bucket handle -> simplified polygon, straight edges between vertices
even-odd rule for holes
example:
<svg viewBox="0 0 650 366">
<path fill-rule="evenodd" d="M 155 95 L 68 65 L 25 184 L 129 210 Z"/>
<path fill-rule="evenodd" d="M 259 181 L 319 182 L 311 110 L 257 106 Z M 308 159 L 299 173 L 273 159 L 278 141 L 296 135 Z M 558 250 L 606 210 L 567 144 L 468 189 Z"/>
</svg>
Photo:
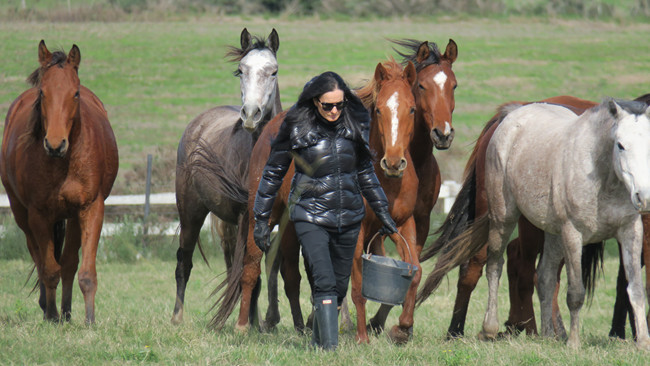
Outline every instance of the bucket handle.
<svg viewBox="0 0 650 366">
<path fill-rule="evenodd" d="M 413 269 L 414 265 L 412 264 L 413 260 L 413 259 L 410 247 L 408 243 L 401 233 L 400 234 L 399 231 L 395 233 L 400 236 L 403 241 L 403 242 L 406 247 L 410 259 L 408 276 L 411 276 L 412 274 Z M 378 232 L 374 234 L 368 243 L 366 250 L 366 254 L 367 252 L 370 258 L 372 255 L 369 251 L 370 246 L 374 239 L 380 234 L 378 230 Z M 383 236 L 380 236 L 380 240 L 383 246 Z"/>
</svg>

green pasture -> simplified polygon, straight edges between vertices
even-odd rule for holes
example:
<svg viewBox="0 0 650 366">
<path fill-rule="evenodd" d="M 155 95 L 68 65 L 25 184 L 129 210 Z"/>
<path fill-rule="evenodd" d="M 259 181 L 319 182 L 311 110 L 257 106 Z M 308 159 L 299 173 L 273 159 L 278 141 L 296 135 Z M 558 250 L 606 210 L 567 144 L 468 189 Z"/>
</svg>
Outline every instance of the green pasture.
<svg viewBox="0 0 650 366">
<path fill-rule="evenodd" d="M 354 87 L 362 86 L 372 76 L 377 63 L 398 56 L 387 39 L 409 38 L 436 42 L 443 51 L 450 37 L 458 43 L 459 55 L 454 67 L 459 84 L 453 123 L 456 130 L 456 139 L 450 151 L 434 152 L 442 167 L 443 179 L 459 180 L 465 160 L 483 124 L 500 104 L 512 100 L 535 100 L 566 93 L 595 101 L 605 96 L 633 98 L 649 91 L 650 73 L 648 54 L 650 24 L 537 18 L 482 19 L 467 17 L 339 22 L 314 17 L 295 20 L 206 16 L 182 22 L 124 22 L 112 23 L 90 22 L 66 23 L 6 22 L 0 23 L 0 52 L 4 56 L 0 76 L 0 115 L 5 115 L 10 104 L 27 86 L 24 80 L 37 66 L 37 44 L 43 38 L 50 48 L 60 48 L 67 52 L 74 42 L 81 48 L 80 79 L 104 101 L 117 138 L 120 152 L 120 169 L 114 193 L 142 193 L 147 153 L 154 154 L 154 192 L 172 191 L 176 145 L 185 127 L 192 118 L 214 105 L 240 104 L 238 79 L 232 75 L 237 66 L 224 58 L 228 45 L 238 45 L 240 32 L 245 26 L 252 34 L 266 37 L 274 27 L 280 36 L 279 63 L 279 83 L 284 107 L 288 108 L 297 97 L 302 85 L 314 75 L 327 70 L 337 71 Z"/>
<path fill-rule="evenodd" d="M 211 269 L 198 259 L 187 289 L 185 323 L 174 327 L 170 322 L 175 297 L 174 262 L 170 260 L 142 259 L 132 263 L 100 261 L 97 268 L 99 285 L 96 300 L 97 323 L 93 326 L 84 325 L 83 300 L 77 285 L 74 289 L 72 322 L 64 324 L 53 324 L 43 321 L 36 294 L 30 294 L 32 282 L 25 283 L 32 264 L 24 260 L 0 260 L 0 364 L 41 364 L 64 365 L 127 364 L 265 365 L 557 365 L 647 365 L 650 361 L 650 353 L 636 350 L 628 327 L 628 341 L 612 340 L 607 337 L 614 301 L 618 257 L 608 254 L 592 305 L 581 312 L 581 330 L 582 348 L 572 351 L 561 341 L 523 335 L 487 343 L 476 340 L 486 306 L 487 288 L 485 279 L 481 279 L 470 304 L 465 338 L 447 342 L 445 335 L 454 301 L 457 270 L 453 272 L 436 293 L 416 310 L 413 341 L 403 346 L 392 345 L 384 335 L 371 336 L 370 345 L 356 345 L 353 330 L 341 330 L 340 345 L 335 354 L 309 350 L 310 335 L 299 335 L 294 331 L 286 298 L 282 294 L 279 302 L 282 319 L 276 330 L 265 334 L 251 329 L 246 335 L 234 332 L 235 315 L 231 316 L 223 330 L 216 332 L 206 329 L 211 316 L 209 293 L 223 277 L 224 267 L 222 258 L 217 255 L 211 258 Z M 505 321 L 508 310 L 507 281 L 504 276 L 500 291 L 499 320 Z M 310 308 L 307 284 L 303 279 L 301 302 L 305 317 Z M 561 291 L 560 305 L 565 323 L 569 320 L 565 297 L 566 287 L 564 282 Z M 395 311 L 389 316 L 388 327 L 396 324 L 399 311 Z M 266 311 L 265 284 L 262 291 L 261 308 Z M 374 313 L 378 307 L 376 303 L 368 302 L 368 313 Z M 423 273 L 430 273 L 433 263 L 426 262 Z M 616 253 L 616 247 L 610 245 L 609 252 Z M 539 305 L 535 296 L 536 311 L 539 315 Z M 216 247 L 208 245 L 208 250 L 216 251 Z"/>
</svg>

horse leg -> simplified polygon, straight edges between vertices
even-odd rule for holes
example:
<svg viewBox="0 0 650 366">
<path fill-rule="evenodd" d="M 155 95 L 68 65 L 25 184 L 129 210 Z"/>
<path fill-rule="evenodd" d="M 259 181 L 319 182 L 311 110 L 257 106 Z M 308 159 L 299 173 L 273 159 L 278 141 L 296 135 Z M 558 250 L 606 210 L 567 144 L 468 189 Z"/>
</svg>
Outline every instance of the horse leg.
<svg viewBox="0 0 650 366">
<path fill-rule="evenodd" d="M 246 244 L 246 250 L 244 255 L 242 275 L 240 281 L 241 290 L 240 309 L 238 317 L 235 326 L 235 330 L 239 332 L 247 332 L 250 326 L 249 318 L 250 320 L 251 310 L 256 310 L 256 304 L 255 289 L 258 285 L 261 269 L 261 262 L 263 254 L 259 248 L 254 244 L 253 233 L 253 225 L 249 225 L 248 230 L 248 234 Z"/>
<path fill-rule="evenodd" d="M 366 227 L 362 224 L 360 231 L 356 249 L 355 250 L 351 273 L 351 294 L 352 300 L 355 306 L 357 317 L 357 328 L 356 339 L 357 343 L 369 343 L 366 321 L 366 316 L 365 305 L 367 300 L 362 295 L 362 255 L 364 250 Z"/>
<path fill-rule="evenodd" d="M 271 247 L 265 256 L 265 266 L 267 269 L 267 294 L 268 304 L 267 311 L 265 316 L 264 325 L 265 330 L 272 330 L 280 321 L 278 288 L 278 274 L 284 261 L 281 252 L 278 247 L 280 246 L 280 239 L 278 235 L 271 238 L 272 242 Z"/>
<path fill-rule="evenodd" d="M 104 198 L 98 197 L 88 208 L 80 212 L 81 246 L 82 257 L 81 258 L 81 265 L 78 272 L 78 282 L 84 297 L 86 320 L 87 325 L 95 323 L 95 296 L 97 288 L 96 256 L 104 215 Z"/>
<path fill-rule="evenodd" d="M 560 239 L 557 235 L 551 235 L 545 232 L 544 239 L 544 245 L 542 254 L 537 268 L 538 280 L 538 295 L 540 303 L 541 317 L 541 335 L 545 337 L 552 337 L 556 336 L 553 325 L 553 307 L 554 295 L 556 287 L 557 270 L 563 257 Z"/>
<path fill-rule="evenodd" d="M 340 318 L 339 329 L 341 332 L 345 332 L 354 328 L 354 324 L 351 319 L 348 302 L 348 296 L 346 295 L 343 300 L 340 311 Z"/>
<path fill-rule="evenodd" d="M 289 301 L 294 325 L 294 329 L 300 333 L 303 333 L 305 326 L 299 299 L 301 276 L 299 269 L 300 257 L 300 248 L 299 241 L 296 235 L 294 226 L 292 222 L 288 222 L 284 227 L 282 231 L 281 245 L 282 265 L 281 269 L 284 282 L 284 287 L 285 293 Z"/>
<path fill-rule="evenodd" d="M 498 335 L 499 326 L 498 319 L 498 289 L 504 261 L 504 252 L 506 248 L 507 241 L 517 222 L 513 214 L 514 210 L 507 210 L 505 204 L 499 204 L 503 209 L 498 211 L 494 208 L 495 214 L 491 215 L 488 236 L 486 275 L 488 283 L 488 304 L 481 331 L 478 336 L 480 340 L 494 340 Z"/>
<path fill-rule="evenodd" d="M 557 270 L 556 277 L 555 288 L 552 300 L 552 322 L 554 331 L 557 337 L 561 339 L 567 339 L 567 334 L 563 322 L 560 311 L 558 300 L 559 293 L 561 285 L 561 277 L 562 269 L 565 261 L 561 260 Z"/>
<path fill-rule="evenodd" d="M 567 344 L 570 348 L 578 349 L 580 347 L 579 322 L 579 313 L 584 303 L 586 291 L 582 279 L 581 256 L 582 258 L 582 236 L 573 226 L 567 225 L 562 230 L 562 237 L 563 247 L 567 276 L 568 288 L 566 301 L 570 314 L 570 327 L 569 336 Z"/>
<path fill-rule="evenodd" d="M 70 321 L 71 315 L 71 307 L 74 278 L 78 268 L 79 260 L 79 249 L 81 246 L 81 233 L 80 224 L 78 218 L 71 218 L 65 223 L 61 222 L 56 224 L 62 226 L 54 230 L 65 230 L 65 246 L 60 260 L 61 268 L 62 290 L 61 309 L 61 315 L 64 321 Z"/>
<path fill-rule="evenodd" d="M 643 238 L 642 255 L 643 261 L 642 265 L 645 265 L 646 283 L 646 294 L 649 305 L 650 303 L 650 215 L 646 214 L 647 215 L 642 215 L 643 231 Z M 646 321 L 650 327 L 650 308 L 647 314 Z"/>
<path fill-rule="evenodd" d="M 447 338 L 450 339 L 464 336 L 464 328 L 470 299 L 473 291 L 482 275 L 483 268 L 487 260 L 487 246 L 484 246 L 478 253 L 467 262 L 463 264 L 459 267 L 459 276 L 457 284 L 457 292 L 451 321 L 447 333 Z"/>
<path fill-rule="evenodd" d="M 55 257 L 54 253 L 53 232 L 54 226 L 49 223 L 48 220 L 35 213 L 29 217 L 30 230 L 33 234 L 38 247 L 37 251 L 40 256 L 37 268 L 41 287 L 41 299 L 43 292 L 45 293 L 44 310 L 44 320 L 59 321 L 59 314 L 56 305 L 56 292 L 58 284 L 60 280 L 60 272 L 61 268 Z"/>
<path fill-rule="evenodd" d="M 413 329 L 413 321 L 417 291 L 418 286 L 422 275 L 421 267 L 419 261 L 419 255 L 417 255 L 415 248 L 416 239 L 415 224 L 413 216 L 400 227 L 400 232 L 406 241 L 405 243 L 400 236 L 395 234 L 391 235 L 391 239 L 396 243 L 403 243 L 397 247 L 402 259 L 403 260 L 417 267 L 421 270 L 416 271 L 414 275 L 402 306 L 402 313 L 399 318 L 399 324 L 392 327 L 388 334 L 391 341 L 397 344 L 403 344 L 407 342 L 412 335 Z"/>
<path fill-rule="evenodd" d="M 612 325 L 609 333 L 609 337 L 616 337 L 621 339 L 625 339 L 625 328 L 627 316 L 629 311 L 631 317 L 633 317 L 628 295 L 626 290 L 628 283 L 625 277 L 625 273 L 622 252 L 620 242 L 619 245 L 619 267 L 616 288 L 616 297 L 612 319 Z M 634 335 L 635 333 L 634 321 L 631 318 L 630 322 Z"/>
<path fill-rule="evenodd" d="M 179 324 L 183 322 L 185 290 L 191 273 L 193 265 L 193 255 L 200 233 L 202 226 L 209 211 L 201 205 L 185 205 L 184 203 L 178 202 L 180 226 L 179 243 L 179 247 L 176 254 L 177 258 L 177 265 L 175 270 L 176 288 L 176 298 L 173 313 L 171 320 L 172 324 Z M 185 210 L 185 206 L 193 208 Z"/>
<path fill-rule="evenodd" d="M 643 225 L 641 219 L 635 220 L 632 224 L 620 228 L 617 238 L 621 244 L 622 250 L 623 261 L 625 265 L 625 271 L 628 282 L 627 290 L 629 298 L 633 311 L 636 328 L 636 344 L 639 349 L 650 350 L 650 338 L 648 334 L 648 326 L 645 317 L 645 298 L 644 294 L 643 281 L 641 277 L 641 256 L 643 240 Z"/>
</svg>

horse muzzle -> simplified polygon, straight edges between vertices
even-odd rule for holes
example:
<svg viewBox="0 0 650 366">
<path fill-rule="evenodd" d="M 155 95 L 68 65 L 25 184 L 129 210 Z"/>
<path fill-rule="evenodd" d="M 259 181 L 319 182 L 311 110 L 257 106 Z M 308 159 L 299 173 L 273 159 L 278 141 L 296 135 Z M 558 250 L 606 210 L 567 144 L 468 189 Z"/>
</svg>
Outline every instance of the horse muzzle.
<svg viewBox="0 0 650 366">
<path fill-rule="evenodd" d="M 69 145 L 67 139 L 63 139 L 56 147 L 51 145 L 48 139 L 46 137 L 44 140 L 44 147 L 48 156 L 56 158 L 61 158 L 65 156 L 67 152 Z"/>
<path fill-rule="evenodd" d="M 248 106 L 246 105 L 241 108 L 240 113 L 240 117 L 242 121 L 242 125 L 247 131 L 251 133 L 256 130 L 259 124 L 264 116 L 264 111 L 260 108 L 256 106 Z"/>
<path fill-rule="evenodd" d="M 405 158 L 401 158 L 398 160 L 393 161 L 383 157 L 380 162 L 380 166 L 386 176 L 390 178 L 401 178 L 408 164 Z"/>
<path fill-rule="evenodd" d="M 454 128 L 450 129 L 448 133 L 441 131 L 437 128 L 433 128 L 430 133 L 430 137 L 435 147 L 439 150 L 444 150 L 449 149 L 454 138 L 455 132 Z"/>
</svg>

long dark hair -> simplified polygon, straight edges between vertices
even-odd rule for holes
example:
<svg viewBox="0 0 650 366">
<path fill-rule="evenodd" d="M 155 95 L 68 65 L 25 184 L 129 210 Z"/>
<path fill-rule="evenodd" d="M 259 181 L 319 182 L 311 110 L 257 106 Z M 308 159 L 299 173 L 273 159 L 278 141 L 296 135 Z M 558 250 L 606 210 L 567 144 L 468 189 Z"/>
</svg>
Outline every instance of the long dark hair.
<svg viewBox="0 0 650 366">
<path fill-rule="evenodd" d="M 364 137 L 364 131 L 369 130 L 370 116 L 360 99 L 337 73 L 331 71 L 327 71 L 313 78 L 306 83 L 296 103 L 290 109 L 285 117 L 284 124 L 296 132 L 294 138 L 299 139 L 306 136 L 311 131 L 315 130 L 322 119 L 313 100 L 328 92 L 338 89 L 343 91 L 346 105 L 339 118 L 339 122 L 351 135 L 351 139 L 356 142 L 356 151 L 360 161 L 372 158 L 367 142 Z"/>
</svg>

